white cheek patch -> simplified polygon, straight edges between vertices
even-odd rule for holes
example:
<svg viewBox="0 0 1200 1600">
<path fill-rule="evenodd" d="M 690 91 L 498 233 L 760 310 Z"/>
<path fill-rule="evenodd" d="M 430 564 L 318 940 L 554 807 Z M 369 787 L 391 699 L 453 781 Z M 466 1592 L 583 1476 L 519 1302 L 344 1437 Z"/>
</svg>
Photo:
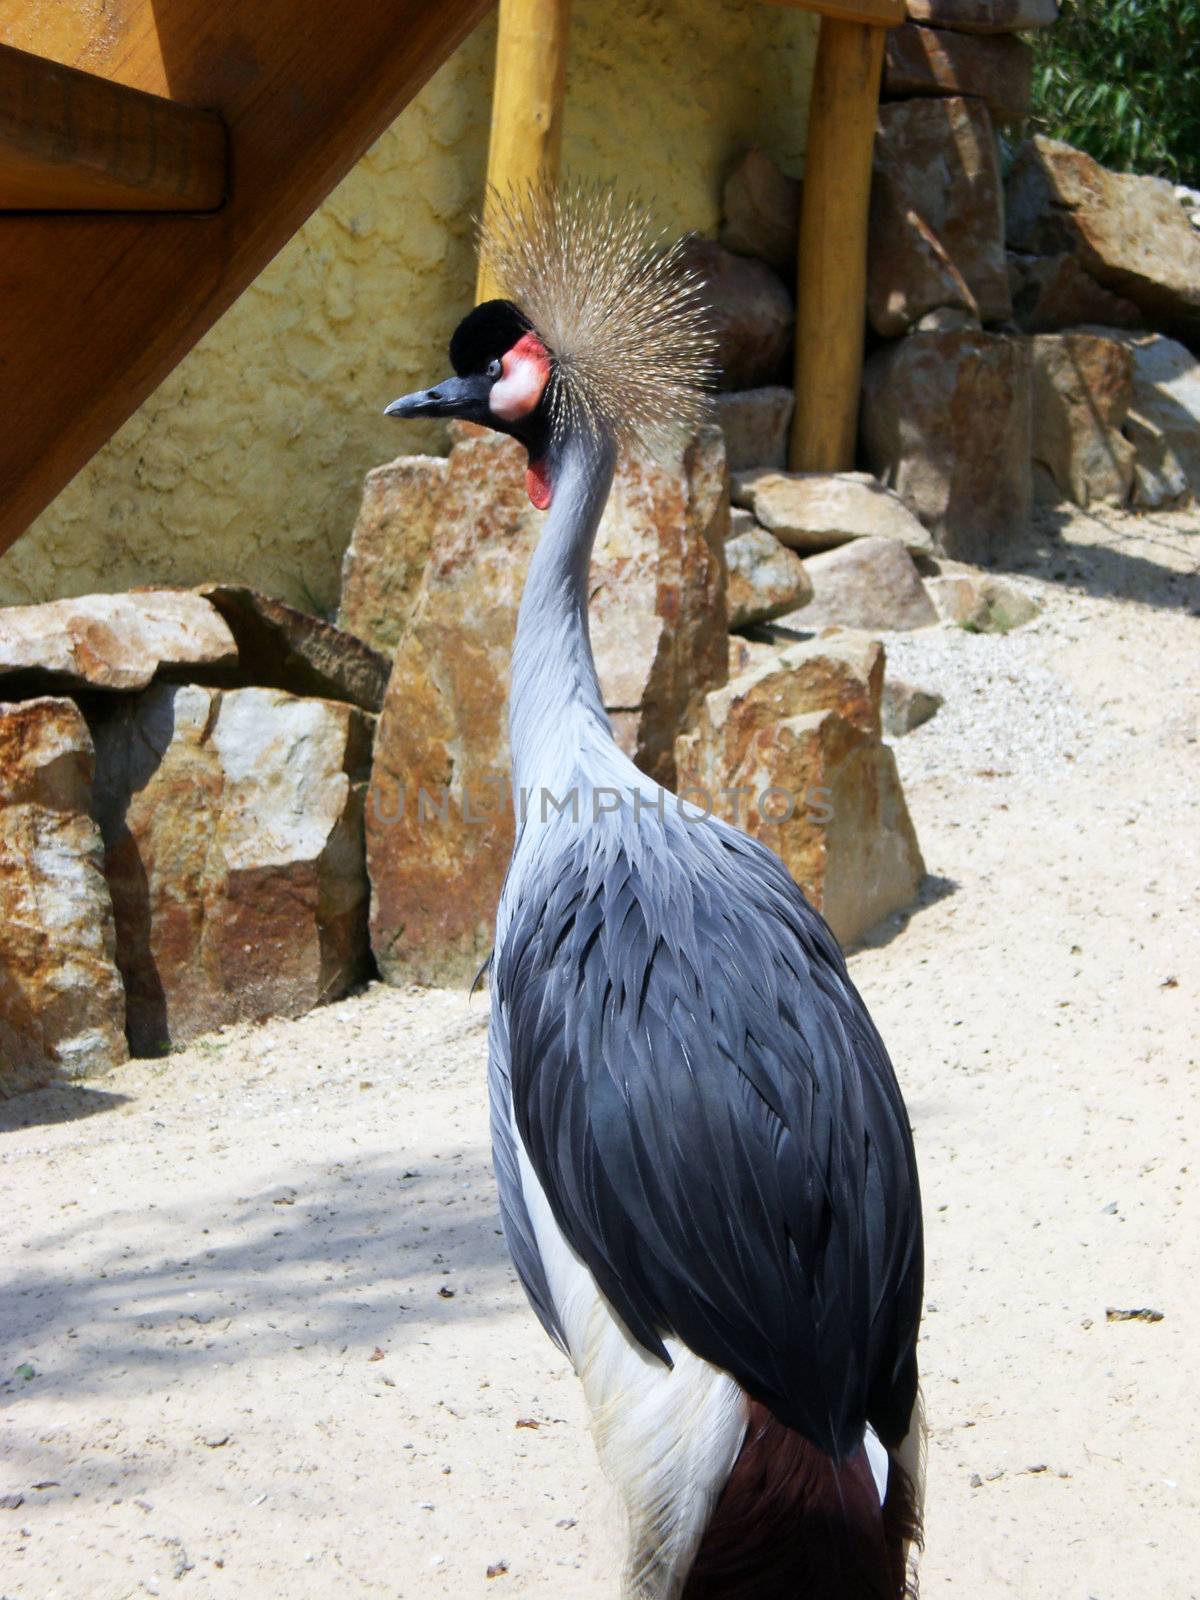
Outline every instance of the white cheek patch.
<svg viewBox="0 0 1200 1600">
<path fill-rule="evenodd" d="M 502 376 L 492 387 L 489 398 L 489 408 L 496 417 L 508 422 L 515 422 L 529 415 L 540 401 L 547 379 L 547 368 L 544 360 L 512 350 L 505 355 L 502 362 Z"/>
</svg>

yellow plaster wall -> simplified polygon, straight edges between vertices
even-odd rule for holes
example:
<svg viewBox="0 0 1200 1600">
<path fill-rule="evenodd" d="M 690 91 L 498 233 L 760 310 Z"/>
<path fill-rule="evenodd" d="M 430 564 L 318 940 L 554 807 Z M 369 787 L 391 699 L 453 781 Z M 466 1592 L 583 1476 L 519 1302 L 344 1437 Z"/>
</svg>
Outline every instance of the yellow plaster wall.
<svg viewBox="0 0 1200 1600">
<path fill-rule="evenodd" d="M 304 608 L 331 612 L 365 470 L 401 451 L 441 447 L 435 426 L 400 428 L 379 416 L 387 400 L 442 377 L 449 333 L 470 304 L 474 275 L 470 217 L 484 182 L 495 19 L 482 25 L 228 313 L 0 562 L 0 604 L 14 604 L 151 582 L 245 581 Z M 747 0 L 574 0 L 563 153 L 569 173 L 602 178 L 651 199 L 665 227 L 715 232 L 722 179 L 735 157 L 750 143 L 760 143 L 790 172 L 800 173 L 816 27 L 811 15 Z"/>
</svg>

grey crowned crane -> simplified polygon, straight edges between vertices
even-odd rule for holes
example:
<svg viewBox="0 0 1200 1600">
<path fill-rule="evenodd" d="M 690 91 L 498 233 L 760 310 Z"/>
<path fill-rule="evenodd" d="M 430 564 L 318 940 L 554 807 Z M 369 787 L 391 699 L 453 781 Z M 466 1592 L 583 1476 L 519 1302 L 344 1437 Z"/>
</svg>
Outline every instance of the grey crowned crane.
<svg viewBox="0 0 1200 1600">
<path fill-rule="evenodd" d="M 686 807 L 643 775 L 613 742 L 588 639 L 588 564 L 620 449 L 695 425 L 713 355 L 698 291 L 673 250 L 647 251 L 641 215 L 596 191 L 502 202 L 483 246 L 509 297 L 475 307 L 449 345 L 455 376 L 386 408 L 395 417 L 459 417 L 512 435 L 527 447 L 529 497 L 547 513 L 521 602 L 512 660 L 510 727 L 518 832 L 498 911 L 492 970 L 489 1079 L 495 1166 L 507 1244 L 535 1312 L 582 1380 L 598 1452 L 629 1517 L 624 1594 L 645 1600 L 895 1600 L 906 1593 L 919 1522 L 922 1466 L 916 1347 L 922 1292 L 922 1215 L 909 1121 L 891 1063 L 831 933 L 772 851 L 733 828 Z"/>
</svg>

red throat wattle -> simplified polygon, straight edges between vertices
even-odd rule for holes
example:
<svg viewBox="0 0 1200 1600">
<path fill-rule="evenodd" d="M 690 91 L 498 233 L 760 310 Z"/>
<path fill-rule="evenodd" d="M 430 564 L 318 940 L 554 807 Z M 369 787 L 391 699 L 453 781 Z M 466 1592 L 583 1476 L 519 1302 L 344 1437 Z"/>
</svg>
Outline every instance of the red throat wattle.
<svg viewBox="0 0 1200 1600">
<path fill-rule="evenodd" d="M 544 457 L 537 460 L 531 460 L 526 473 L 526 485 L 529 498 L 536 509 L 544 511 L 550 506 L 552 495 L 552 488 L 548 470 L 548 461 Z"/>
</svg>

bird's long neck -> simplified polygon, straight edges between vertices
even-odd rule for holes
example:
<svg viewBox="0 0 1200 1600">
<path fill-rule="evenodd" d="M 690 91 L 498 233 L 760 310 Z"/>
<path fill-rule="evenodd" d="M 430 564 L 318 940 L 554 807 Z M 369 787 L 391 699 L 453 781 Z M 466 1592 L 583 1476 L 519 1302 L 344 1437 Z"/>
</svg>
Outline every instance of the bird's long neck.
<svg viewBox="0 0 1200 1600">
<path fill-rule="evenodd" d="M 590 645 L 587 613 L 589 564 L 596 533 L 611 487 L 616 453 L 610 440 L 580 432 L 566 438 L 552 473 L 553 500 L 529 571 L 520 607 L 512 658 L 510 726 L 515 796 L 571 781 L 582 745 L 597 738 L 612 740 Z"/>
</svg>

